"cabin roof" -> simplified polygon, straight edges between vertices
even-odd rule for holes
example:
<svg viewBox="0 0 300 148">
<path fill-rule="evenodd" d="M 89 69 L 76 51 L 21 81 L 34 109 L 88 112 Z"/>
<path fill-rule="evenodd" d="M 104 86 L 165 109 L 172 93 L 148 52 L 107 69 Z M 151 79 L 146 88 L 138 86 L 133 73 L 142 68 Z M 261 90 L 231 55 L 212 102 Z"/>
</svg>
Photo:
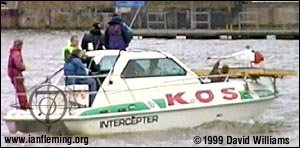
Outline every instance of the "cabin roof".
<svg viewBox="0 0 300 148">
<path fill-rule="evenodd" d="M 120 54 L 123 57 L 121 58 L 135 59 L 139 59 L 160 58 L 164 58 L 166 57 L 166 53 L 165 53 L 158 51 L 141 50 L 139 51 L 121 51 L 121 52 L 119 50 L 97 50 L 95 51 L 90 51 L 86 52 L 86 55 L 91 56 L 101 56 L 99 57 L 106 56 L 113 56 L 113 55 L 117 56 L 119 53 L 120 52 Z"/>
</svg>

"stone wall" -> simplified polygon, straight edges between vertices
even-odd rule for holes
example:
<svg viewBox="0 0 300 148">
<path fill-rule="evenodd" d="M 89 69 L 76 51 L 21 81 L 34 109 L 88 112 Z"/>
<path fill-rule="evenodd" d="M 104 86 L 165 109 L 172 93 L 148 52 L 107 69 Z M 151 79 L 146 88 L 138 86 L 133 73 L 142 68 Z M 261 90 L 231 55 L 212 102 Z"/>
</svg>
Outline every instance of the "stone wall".
<svg viewBox="0 0 300 148">
<path fill-rule="evenodd" d="M 58 1 L 19 1 L 19 28 L 44 28 L 65 29 L 88 28 L 95 22 L 101 22 L 104 27 L 104 21 L 108 21 L 111 16 L 114 9 L 114 1 L 62 1 L 64 2 Z"/>
<path fill-rule="evenodd" d="M 21 10 L 25 10 L 46 9 L 75 9 L 73 8 L 80 9 L 95 9 L 100 10 L 103 12 L 107 12 L 114 11 L 115 3 L 114 1 L 20 1 L 18 4 L 18 8 Z"/>
<path fill-rule="evenodd" d="M 147 4 L 149 12 L 150 11 L 164 11 L 183 10 L 190 10 L 191 6 L 191 4 L 194 9 L 205 10 L 228 10 L 230 6 L 231 7 L 234 7 L 238 5 L 239 5 L 240 2 L 236 1 L 191 1 L 151 1 Z"/>
<path fill-rule="evenodd" d="M 21 28 L 33 28 L 38 29 L 47 28 L 45 27 L 49 26 L 49 17 L 47 12 L 48 12 L 47 10 L 39 9 L 30 9 L 26 10 L 19 10 L 19 16 L 18 21 L 20 29 Z"/>
<path fill-rule="evenodd" d="M 262 28 L 282 28 L 290 26 L 290 27 L 299 29 L 299 3 L 280 3 L 282 4 L 274 3 L 260 3 L 256 4 L 249 4 L 241 11 L 246 12 L 256 12 L 257 14 L 258 25 Z M 253 17 L 252 18 L 248 18 L 249 20 L 253 20 L 257 19 Z"/>
<path fill-rule="evenodd" d="M 14 9 L 1 9 L 1 28 L 18 28 L 18 10 Z"/>
<path fill-rule="evenodd" d="M 86 28 L 90 28 L 92 24 L 99 21 L 104 28 L 105 25 L 110 19 L 113 13 L 99 12 L 93 11 L 90 9 L 81 10 L 77 9 L 53 9 L 47 10 L 37 9 L 35 10 L 29 10 L 25 11 L 19 10 L 21 11 L 19 17 L 19 27 L 22 28 L 34 28 L 39 29 L 43 28 L 64 29 L 73 29 Z M 40 15 L 35 15 L 38 13 Z"/>
<path fill-rule="evenodd" d="M 133 25 L 134 28 L 147 28 L 147 12 L 168 12 L 167 19 L 167 28 L 174 29 L 191 29 L 191 8 L 195 11 L 201 12 L 205 11 L 211 13 L 211 25 L 212 29 L 225 29 L 228 24 L 238 25 L 238 15 L 240 11 L 247 12 L 256 12 L 258 25 L 262 28 L 289 28 L 287 26 L 298 27 L 299 23 L 299 3 L 280 3 L 274 4 L 270 3 L 264 4 L 256 4 L 250 3 L 246 4 L 241 1 L 225 1 L 223 2 L 217 1 L 145 1 L 145 6 L 142 8 Z M 90 28 L 93 22 L 100 22 L 104 28 L 115 10 L 115 1 L 21 1 L 17 2 L 8 2 L 10 8 L 18 6 L 17 9 L 6 10 L 1 8 L 1 28 L 31 28 L 42 29 L 46 28 L 63 29 Z M 132 9 L 127 13 L 123 13 L 122 16 L 128 24 L 130 24 L 137 9 Z M 244 17 L 246 21 L 255 21 L 256 17 L 249 15 Z"/>
</svg>

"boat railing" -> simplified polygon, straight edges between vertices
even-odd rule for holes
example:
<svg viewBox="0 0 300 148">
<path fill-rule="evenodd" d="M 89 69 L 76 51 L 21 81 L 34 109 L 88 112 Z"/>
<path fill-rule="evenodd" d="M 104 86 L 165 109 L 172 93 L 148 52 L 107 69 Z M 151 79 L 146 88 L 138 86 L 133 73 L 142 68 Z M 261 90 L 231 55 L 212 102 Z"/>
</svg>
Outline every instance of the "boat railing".
<svg viewBox="0 0 300 148">
<path fill-rule="evenodd" d="M 230 75 L 226 74 L 218 74 L 220 75 L 215 75 L 203 76 L 197 77 L 204 83 L 208 83 L 223 82 L 228 82 L 230 77 Z M 203 79 L 213 79 L 214 78 L 218 78 L 221 80 L 215 81 L 209 81 L 207 82 L 203 81 Z"/>
<path fill-rule="evenodd" d="M 215 83 L 216 81 L 213 81 L 210 79 L 215 78 L 221 78 L 219 79 L 221 80 L 216 82 L 227 82 L 229 81 L 230 75 L 226 74 L 222 74 L 218 75 L 214 75 L 204 76 L 193 77 L 180 79 L 174 80 L 165 81 L 161 84 L 169 83 L 179 81 L 195 80 L 195 79 L 199 80 L 202 84 Z"/>
<path fill-rule="evenodd" d="M 63 85 L 57 85 L 57 83 L 53 84 L 49 83 L 45 83 L 42 85 L 38 87 L 36 87 L 32 94 L 29 96 L 34 96 L 33 93 L 43 94 L 43 92 L 46 97 L 53 95 L 55 96 L 55 92 L 60 92 L 60 90 L 65 94 L 61 94 L 60 99 L 62 100 L 64 95 L 67 99 L 69 108 L 77 108 L 88 107 L 89 101 L 89 96 L 91 95 L 95 95 L 100 92 L 98 91 L 100 90 L 104 93 L 105 97 L 109 103 L 111 102 L 107 96 L 107 93 L 118 93 L 126 91 L 144 90 L 162 87 L 166 87 L 174 85 L 187 85 L 199 83 L 206 84 L 210 83 L 214 83 L 216 82 L 212 82 L 208 79 L 215 78 L 223 78 L 224 82 L 228 82 L 230 76 L 228 75 L 213 75 L 207 76 L 193 77 L 173 80 L 165 81 L 157 85 L 143 87 L 143 88 L 130 89 L 110 90 L 105 90 L 101 85 L 95 90 L 97 91 L 89 91 L 88 84 L 86 83 L 76 84 L 75 81 L 77 79 L 83 79 L 92 78 L 97 80 L 100 85 L 98 78 L 102 78 L 107 76 L 107 74 L 99 74 L 101 75 L 83 76 L 64 76 L 64 75 L 59 79 L 63 79 L 64 83 Z M 56 86 L 51 88 L 50 89 L 41 91 L 41 86 L 43 86 L 47 89 L 47 86 Z M 65 83 L 65 79 L 68 79 L 72 81 L 73 81 L 70 86 Z M 35 103 L 40 103 L 37 101 L 35 101 Z M 181 82 L 177 84 L 176 82 Z M 17 103 L 19 101 L 16 101 L 16 105 Z M 188 80 L 193 80 L 191 81 Z"/>
<path fill-rule="evenodd" d="M 79 76 L 62 76 L 63 79 L 65 83 L 64 82 L 64 86 L 59 86 L 62 87 L 64 92 L 67 96 L 66 96 L 69 103 L 69 106 L 74 109 L 77 108 L 81 108 L 90 106 L 89 105 L 91 100 L 90 97 L 95 96 L 101 88 L 109 103 L 110 102 L 106 95 L 105 91 L 101 85 L 99 78 L 104 78 L 108 75 L 106 74 L 99 74 L 99 75 Z M 88 79 L 93 79 L 94 82 L 95 80 L 97 84 L 96 88 L 97 87 L 95 91 L 93 91 L 89 90 L 88 82 L 86 80 Z M 66 82 L 67 80 L 68 82 L 68 83 Z M 79 79 L 79 84 L 78 82 Z M 81 83 L 80 81 L 81 79 Z"/>
<path fill-rule="evenodd" d="M 73 85 L 65 85 L 63 91 L 67 94 L 68 102 L 72 102 L 70 103 L 73 104 L 72 108 L 82 107 L 87 107 L 87 105 L 83 106 L 82 105 L 80 106 L 80 102 L 81 102 L 81 104 L 89 104 L 88 101 L 88 96 L 91 95 L 99 93 L 99 90 L 101 90 L 105 96 L 105 98 L 109 103 L 109 105 L 111 101 L 109 99 L 107 95 L 107 93 L 119 93 L 125 91 L 129 91 L 144 90 L 156 88 L 161 87 L 167 87 L 175 84 L 168 84 L 168 82 L 185 81 L 191 79 L 195 79 L 195 78 L 188 78 L 176 80 L 168 81 L 166 81 L 158 85 L 154 86 L 150 86 L 142 88 L 132 89 L 131 88 L 119 90 L 106 90 L 102 87 L 101 86 L 95 91 L 89 91 L 88 87 L 85 87 L 86 88 L 84 89 L 78 89 L 78 87 L 79 85 L 83 85 L 88 86 L 88 84 L 87 83 L 81 84 L 77 84 L 74 82 L 78 79 L 96 78 L 102 78 L 108 76 L 105 74 L 100 74 L 102 75 L 84 76 L 64 76 L 62 77 L 73 81 L 72 84 Z M 207 78 L 218 77 L 223 77 L 225 76 L 225 82 L 228 80 L 229 76 L 229 75 L 212 75 Z M 199 81 L 194 81 L 190 82 L 185 82 L 182 84 L 179 85 L 186 85 L 199 83 Z M 84 96 L 85 96 L 86 103 L 82 103 L 82 100 L 80 101 L 80 97 L 79 95 L 78 97 L 78 93 Z M 198 79 L 201 77 L 197 77 L 196 79 Z M 81 88 L 85 88 L 83 87 L 81 87 Z"/>
<path fill-rule="evenodd" d="M 96 75 L 88 76 L 64 76 L 62 72 L 62 75 L 58 75 L 58 79 L 55 79 L 55 81 L 51 81 L 50 79 L 46 79 L 46 80 L 40 83 L 35 82 L 32 77 L 24 76 L 20 77 L 16 77 L 12 82 L 18 85 L 22 81 L 27 80 L 25 81 L 31 80 L 34 84 L 34 85 L 28 89 L 23 92 L 16 92 L 15 98 L 15 102 L 9 106 L 16 108 L 20 108 L 19 102 L 18 100 L 18 96 L 26 96 L 28 102 L 33 108 L 35 105 L 37 108 L 43 99 L 43 98 L 47 98 L 61 100 L 57 102 L 64 102 L 62 101 L 65 97 L 68 103 L 68 108 L 78 108 L 87 107 L 89 103 L 89 96 L 91 95 L 95 95 L 97 94 L 99 89 L 98 89 L 94 91 L 89 91 L 88 83 L 84 83 L 78 84 L 75 83 L 76 79 L 81 79 L 81 80 L 89 78 L 96 80 L 100 86 L 99 88 L 103 89 L 102 88 L 100 84 L 101 84 L 98 78 L 103 78 L 107 76 L 107 74 Z M 69 85 L 65 82 L 66 78 L 74 82 Z M 59 83 L 59 81 L 63 81 L 63 83 Z M 48 105 L 44 105 L 42 106 L 46 106 Z"/>
<path fill-rule="evenodd" d="M 200 80 L 201 78 L 200 82 L 203 84 L 204 83 L 213 83 L 215 82 L 205 81 L 204 78 L 225 78 L 223 82 L 228 82 L 230 76 L 228 75 L 210 75 L 212 76 L 198 77 L 186 78 L 174 80 L 165 81 L 161 83 L 159 85 L 151 86 L 142 88 L 132 89 L 129 90 L 133 91 L 138 90 L 150 89 L 159 87 L 163 87 L 171 85 L 175 85 L 173 84 L 168 84 L 168 83 L 180 81 L 185 81 L 184 84 L 181 83 L 181 85 L 184 85 L 193 84 L 199 83 L 199 78 Z M 68 76 L 68 78 L 96 78 L 105 76 L 107 75 L 97 75 L 93 76 Z M 129 91 L 126 89 L 114 90 L 104 90 L 103 87 L 98 88 L 101 89 L 102 89 L 104 93 L 110 92 L 115 93 L 123 92 L 124 91 Z M 187 81 L 188 80 L 198 80 L 196 81 L 186 82 Z M 108 99 L 107 96 L 106 98 Z"/>
<path fill-rule="evenodd" d="M 19 89 L 18 91 L 13 90 L 15 91 L 8 92 L 10 93 L 17 94 L 15 95 L 14 96 L 15 100 L 13 104 L 9 105 L 12 107 L 16 108 L 20 108 L 20 104 L 19 103 L 18 98 L 23 96 L 23 97 L 25 96 L 27 100 L 28 103 L 29 101 L 29 96 L 31 96 L 27 94 L 31 94 L 36 88 L 44 83 L 45 82 L 41 82 L 39 83 L 32 78 L 33 77 L 27 76 L 19 76 L 15 77 L 11 80 L 14 85 L 18 85 L 16 86 L 20 88 Z"/>
<path fill-rule="evenodd" d="M 31 77 L 22 76 L 18 76 L 16 77 L 15 77 L 11 80 L 14 85 L 18 85 L 18 87 L 23 87 L 24 85 L 24 89 L 25 88 L 25 84 L 24 84 L 25 82 L 24 81 L 26 77 L 26 81 L 33 82 L 35 86 L 36 84 Z M 28 91 L 25 89 L 23 91 L 21 89 L 21 93 L 20 91 L 15 91 L 17 92 L 14 91 L 16 94 L 14 98 L 15 102 L 12 104 L 10 104 L 10 107 L 19 108 L 20 108 L 20 103 L 19 105 L 18 97 L 25 96 L 26 96 L 26 95 Z M 23 86 L 21 86 L 22 83 Z M 27 97 L 26 99 L 28 100 Z"/>
</svg>

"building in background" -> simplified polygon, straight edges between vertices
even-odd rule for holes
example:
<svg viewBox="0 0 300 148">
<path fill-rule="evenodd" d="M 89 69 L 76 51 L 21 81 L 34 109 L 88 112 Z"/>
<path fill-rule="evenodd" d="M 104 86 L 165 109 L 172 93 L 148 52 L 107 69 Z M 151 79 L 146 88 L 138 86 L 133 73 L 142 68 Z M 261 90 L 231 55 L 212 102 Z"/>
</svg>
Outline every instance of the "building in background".
<svg viewBox="0 0 300 148">
<path fill-rule="evenodd" d="M 1 1 L 1 28 L 27 28 L 42 29 L 46 28 L 61 29 L 86 29 L 90 27 L 93 22 L 101 22 L 103 29 L 112 15 L 116 11 L 120 12 L 127 24 L 132 24 L 133 28 L 158 29 L 205 29 L 216 30 L 225 29 L 238 30 L 253 29 L 258 30 L 262 29 L 299 30 L 299 1 L 264 1 L 260 2 L 256 1 L 171 1 L 141 1 L 143 4 L 139 11 L 137 7 L 120 7 L 122 4 L 134 6 L 133 2 L 129 1 L 42 1 Z"/>
</svg>

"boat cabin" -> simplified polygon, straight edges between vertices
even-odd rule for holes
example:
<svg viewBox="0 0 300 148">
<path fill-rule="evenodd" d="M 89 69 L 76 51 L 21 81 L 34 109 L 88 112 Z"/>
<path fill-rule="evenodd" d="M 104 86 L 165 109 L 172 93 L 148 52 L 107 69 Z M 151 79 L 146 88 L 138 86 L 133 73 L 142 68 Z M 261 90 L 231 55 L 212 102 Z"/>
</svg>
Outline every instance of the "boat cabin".
<svg viewBox="0 0 300 148">
<path fill-rule="evenodd" d="M 154 98 L 165 98 L 165 92 L 181 88 L 177 91 L 184 88 L 188 90 L 191 87 L 197 87 L 201 84 L 206 84 L 205 79 L 200 78 L 189 68 L 178 59 L 175 57 L 167 53 L 159 51 L 142 50 L 134 51 L 104 50 L 100 50 L 96 51 L 90 51 L 86 53 L 87 59 L 87 69 L 89 69 L 89 76 L 84 76 L 84 79 L 88 77 L 97 80 L 97 90 L 95 99 L 92 104 L 92 107 L 106 106 L 131 102 L 145 101 L 145 99 Z M 56 85 L 60 85 L 60 88 L 65 91 L 72 91 L 72 95 L 67 95 L 68 99 L 76 99 L 75 103 L 87 106 L 89 99 L 89 92 L 88 85 L 86 84 L 64 85 L 64 78 L 63 74 Z M 74 76 L 74 78 L 82 79 L 83 76 Z M 74 95 L 75 92 L 80 94 Z"/>
</svg>

